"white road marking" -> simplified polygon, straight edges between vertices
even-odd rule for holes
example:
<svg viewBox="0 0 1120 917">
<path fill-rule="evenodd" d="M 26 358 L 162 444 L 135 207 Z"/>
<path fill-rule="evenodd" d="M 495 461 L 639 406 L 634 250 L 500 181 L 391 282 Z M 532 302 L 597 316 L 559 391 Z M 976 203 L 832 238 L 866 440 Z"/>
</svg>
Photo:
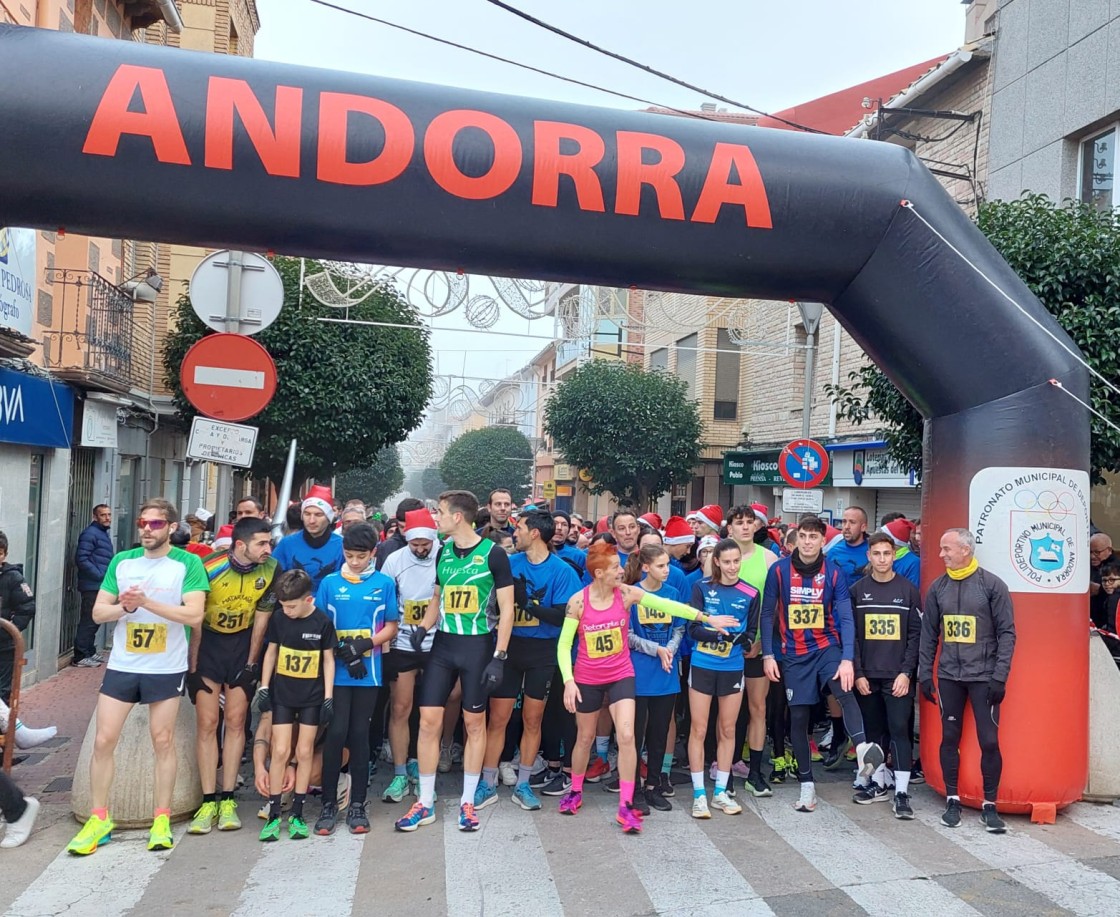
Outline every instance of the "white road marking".
<svg viewBox="0 0 1120 917">
<path fill-rule="evenodd" d="M 1089 803 L 1076 803 L 1065 810 L 1062 815 L 1067 816 L 1075 823 L 1097 834 L 1115 841 L 1120 841 L 1120 808 L 1115 806 Z"/>
<path fill-rule="evenodd" d="M 265 372 L 222 367 L 204 366 L 200 365 L 195 368 L 193 380 L 195 384 L 247 389 L 263 390 L 265 386 Z"/>
</svg>

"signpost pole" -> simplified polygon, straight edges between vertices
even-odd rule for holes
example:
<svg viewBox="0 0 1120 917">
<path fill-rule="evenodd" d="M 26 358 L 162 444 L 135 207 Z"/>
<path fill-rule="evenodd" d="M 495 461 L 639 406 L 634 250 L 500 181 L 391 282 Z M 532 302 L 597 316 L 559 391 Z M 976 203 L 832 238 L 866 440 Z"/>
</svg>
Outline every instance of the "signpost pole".
<svg viewBox="0 0 1120 917">
<path fill-rule="evenodd" d="M 241 288 L 244 253 L 240 251 L 228 251 L 227 256 L 227 279 L 225 303 L 225 326 L 228 332 L 230 325 L 238 326 L 241 310 Z M 219 464 L 218 471 L 216 505 L 215 513 L 218 517 L 215 524 L 215 531 L 227 521 L 229 512 L 232 508 L 233 468 L 226 464 Z"/>
<path fill-rule="evenodd" d="M 823 312 L 823 304 L 810 302 L 798 302 L 797 306 L 806 332 L 806 339 L 802 431 L 802 437 L 806 439 L 810 438 L 811 414 L 816 355 L 816 340 Z"/>
</svg>

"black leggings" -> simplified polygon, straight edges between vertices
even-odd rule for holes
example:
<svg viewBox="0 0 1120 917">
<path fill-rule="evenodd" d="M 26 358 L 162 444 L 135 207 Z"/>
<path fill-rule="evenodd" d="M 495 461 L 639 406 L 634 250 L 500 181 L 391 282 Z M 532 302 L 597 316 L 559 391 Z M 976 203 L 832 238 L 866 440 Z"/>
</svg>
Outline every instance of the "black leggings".
<svg viewBox="0 0 1120 917">
<path fill-rule="evenodd" d="M 669 727 L 675 709 L 677 698 L 676 694 L 654 696 L 640 696 L 636 697 L 635 736 L 639 757 L 637 772 L 632 776 L 637 786 L 640 772 L 640 755 L 643 739 L 647 754 L 647 772 L 646 785 L 655 787 L 659 784 L 662 765 L 666 747 Z"/>
<path fill-rule="evenodd" d="M 809 744 L 809 731 L 814 705 L 789 705 L 791 719 L 790 742 L 798 768 L 798 782 L 809 782 L 813 781 L 812 762 Z M 859 706 L 852 692 L 842 690 L 838 679 L 834 679 L 829 682 L 829 688 L 833 695 L 841 705 L 845 728 L 854 745 L 858 746 L 865 741 L 863 721 Z"/>
<path fill-rule="evenodd" d="M 366 801 L 370 752 L 369 744 L 370 724 L 381 692 L 378 687 L 336 685 L 334 691 L 334 715 L 329 727 L 323 753 L 323 778 L 322 797 L 325 802 L 336 800 L 343 747 L 348 748 L 350 753 L 349 766 L 351 777 L 351 802 L 361 804 Z"/>
<path fill-rule="evenodd" d="M 549 762 L 560 761 L 564 767 L 570 770 L 572 750 L 576 739 L 576 725 L 575 716 L 566 710 L 563 703 L 563 678 L 558 668 L 553 677 L 547 699 L 542 722 L 542 756 Z"/>
<path fill-rule="evenodd" d="M 988 682 L 956 682 L 941 678 L 937 683 L 942 726 L 942 740 L 940 748 L 940 761 L 948 797 L 958 795 L 960 753 L 959 749 L 963 725 L 963 715 L 966 701 L 971 705 L 981 752 L 981 768 L 985 802 L 995 802 L 1002 771 L 1002 759 L 998 739 L 1000 705 L 990 706 L 987 699 Z"/>
<path fill-rule="evenodd" d="M 855 694 L 863 717 L 866 735 L 870 741 L 882 743 L 887 736 L 893 752 L 894 770 L 910 772 L 913 761 L 912 736 L 910 729 L 910 715 L 914 706 L 914 687 L 902 698 L 892 695 L 893 679 L 869 679 L 872 690 L 870 695 Z"/>
<path fill-rule="evenodd" d="M 768 730 L 771 736 L 773 755 L 775 759 L 782 757 L 785 753 L 788 730 L 789 709 L 785 692 L 784 681 L 780 679 L 772 687 L 767 696 L 767 712 Z"/>
<path fill-rule="evenodd" d="M 23 816 L 27 808 L 22 791 L 6 774 L 0 771 L 0 813 L 10 825 Z"/>
</svg>

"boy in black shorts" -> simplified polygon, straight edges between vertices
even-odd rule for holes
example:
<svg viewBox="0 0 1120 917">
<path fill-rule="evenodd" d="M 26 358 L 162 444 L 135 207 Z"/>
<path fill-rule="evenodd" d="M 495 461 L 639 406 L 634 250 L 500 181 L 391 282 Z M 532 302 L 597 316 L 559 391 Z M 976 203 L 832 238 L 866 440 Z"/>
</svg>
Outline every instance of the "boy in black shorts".
<svg viewBox="0 0 1120 917">
<path fill-rule="evenodd" d="M 295 738 L 297 767 L 292 810 L 287 822 L 289 837 L 294 840 L 308 837 L 309 831 L 303 817 L 303 807 L 310 780 L 315 741 L 320 725 L 327 726 L 333 714 L 334 660 L 333 650 L 337 642 L 334 626 L 325 613 L 315 607 L 311 578 L 303 570 L 289 570 L 276 579 L 275 593 L 284 613 L 273 615 L 269 623 L 266 652 L 261 674 L 261 687 L 257 693 L 259 710 L 272 712 L 269 816 L 260 835 L 262 842 L 279 840 L 282 790 L 286 765 L 296 723 L 300 726 Z"/>
</svg>

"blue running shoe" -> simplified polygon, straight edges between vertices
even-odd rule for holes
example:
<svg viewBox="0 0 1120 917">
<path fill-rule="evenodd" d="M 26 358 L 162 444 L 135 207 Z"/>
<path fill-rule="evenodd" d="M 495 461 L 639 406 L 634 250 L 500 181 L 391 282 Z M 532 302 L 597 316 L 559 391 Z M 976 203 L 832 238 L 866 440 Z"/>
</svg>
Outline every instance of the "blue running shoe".
<svg viewBox="0 0 1120 917">
<path fill-rule="evenodd" d="M 540 810 L 542 805 L 539 799 L 533 791 L 528 782 L 517 784 L 514 790 L 513 795 L 513 800 L 524 809 L 530 811 Z"/>
<path fill-rule="evenodd" d="M 419 826 L 432 824 L 435 820 L 435 814 L 433 810 L 416 801 L 405 816 L 395 822 L 396 830 L 406 832 L 416 831 Z"/>
<path fill-rule="evenodd" d="M 474 809 L 481 809 L 498 802 L 498 797 L 495 788 L 490 786 L 487 782 L 480 780 L 475 792 L 474 799 Z"/>
<path fill-rule="evenodd" d="M 469 803 L 465 803 L 460 806 L 459 825 L 459 830 L 466 832 L 473 832 L 478 830 L 480 825 L 479 820 L 475 812 L 475 806 Z"/>
</svg>

